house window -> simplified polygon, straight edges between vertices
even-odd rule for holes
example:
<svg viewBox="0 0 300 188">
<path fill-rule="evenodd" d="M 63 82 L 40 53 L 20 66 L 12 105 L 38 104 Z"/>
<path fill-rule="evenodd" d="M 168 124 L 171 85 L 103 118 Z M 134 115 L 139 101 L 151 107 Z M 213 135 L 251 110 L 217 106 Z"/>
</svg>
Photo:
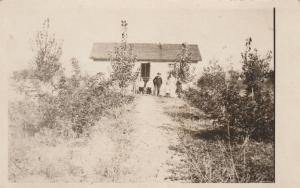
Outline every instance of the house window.
<svg viewBox="0 0 300 188">
<path fill-rule="evenodd" d="M 141 66 L 141 76 L 142 78 L 146 78 L 149 79 L 150 77 L 150 63 L 142 63 Z"/>
</svg>

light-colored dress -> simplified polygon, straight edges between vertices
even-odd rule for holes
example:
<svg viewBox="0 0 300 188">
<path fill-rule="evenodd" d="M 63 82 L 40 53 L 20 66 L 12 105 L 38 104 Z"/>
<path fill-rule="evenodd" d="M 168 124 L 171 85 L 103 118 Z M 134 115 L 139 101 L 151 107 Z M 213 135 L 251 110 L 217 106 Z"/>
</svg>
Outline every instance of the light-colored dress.
<svg viewBox="0 0 300 188">
<path fill-rule="evenodd" d="M 176 89 L 176 79 L 172 76 L 170 79 L 170 96 L 172 97 L 176 97 L 176 91 L 175 93 Z"/>
<path fill-rule="evenodd" d="M 167 79 L 165 89 L 165 94 L 166 96 L 170 96 L 170 92 L 171 90 L 170 85 L 170 81 L 171 80 Z"/>
<path fill-rule="evenodd" d="M 167 79 L 166 84 L 166 94 L 167 92 L 170 97 L 175 97 L 176 95 L 175 90 L 176 92 L 176 80 L 172 75 L 171 77 Z"/>
</svg>

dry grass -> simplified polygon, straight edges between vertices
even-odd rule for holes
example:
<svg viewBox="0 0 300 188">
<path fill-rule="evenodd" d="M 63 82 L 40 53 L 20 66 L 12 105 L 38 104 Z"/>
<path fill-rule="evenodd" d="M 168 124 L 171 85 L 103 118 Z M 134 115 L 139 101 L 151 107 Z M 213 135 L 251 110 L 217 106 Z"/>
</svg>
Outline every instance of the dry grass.
<svg viewBox="0 0 300 188">
<path fill-rule="evenodd" d="M 239 142 L 229 142 L 222 131 L 213 127 L 203 114 L 196 109 L 189 106 L 177 99 L 169 100 L 162 99 L 162 103 L 168 103 L 165 109 L 167 114 L 171 116 L 176 121 L 180 122 L 181 127 L 178 131 L 180 139 L 180 144 L 172 147 L 173 150 L 183 155 L 185 159 L 181 165 L 172 170 L 172 175 L 168 179 L 175 180 L 181 180 L 186 182 L 203 183 L 235 183 L 258 182 L 274 182 L 275 177 L 274 154 L 274 143 L 258 142 L 247 137 L 245 137 Z"/>
<path fill-rule="evenodd" d="M 88 131 L 86 135 L 79 138 L 74 134 L 63 135 L 53 129 L 43 128 L 33 134 L 32 130 L 24 129 L 24 121 L 33 122 L 35 117 L 24 116 L 24 114 L 18 114 L 21 110 L 11 108 L 12 112 L 14 115 L 10 122 L 9 133 L 9 181 L 12 182 L 101 182 L 118 182 L 119 175 L 130 173 L 129 169 L 125 169 L 120 166 L 121 162 L 126 160 L 128 151 L 131 147 L 130 136 L 132 129 L 131 123 L 122 112 L 131 110 L 133 103 L 114 110 L 102 118 Z M 28 114 L 32 113 L 33 108 L 26 108 Z"/>
</svg>

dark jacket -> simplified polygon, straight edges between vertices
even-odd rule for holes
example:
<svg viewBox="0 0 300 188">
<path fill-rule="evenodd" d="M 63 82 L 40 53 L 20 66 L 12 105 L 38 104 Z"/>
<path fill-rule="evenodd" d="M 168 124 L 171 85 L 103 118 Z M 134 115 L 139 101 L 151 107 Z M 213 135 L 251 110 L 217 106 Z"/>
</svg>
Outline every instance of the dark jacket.
<svg viewBox="0 0 300 188">
<path fill-rule="evenodd" d="M 159 86 L 163 85 L 162 84 L 162 78 L 160 76 L 156 76 L 153 80 L 153 84 Z"/>
</svg>

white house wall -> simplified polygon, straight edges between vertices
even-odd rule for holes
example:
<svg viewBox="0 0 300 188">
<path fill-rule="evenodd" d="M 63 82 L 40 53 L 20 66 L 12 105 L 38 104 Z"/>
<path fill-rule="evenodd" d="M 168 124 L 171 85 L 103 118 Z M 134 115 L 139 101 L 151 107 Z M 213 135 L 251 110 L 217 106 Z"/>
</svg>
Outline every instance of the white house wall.
<svg viewBox="0 0 300 188">
<path fill-rule="evenodd" d="M 169 64 L 174 64 L 174 62 L 150 62 L 150 79 L 149 80 L 147 83 L 146 87 L 151 87 L 153 92 L 154 87 L 153 84 L 153 80 L 155 76 L 156 76 L 158 72 L 161 73 L 161 78 L 162 76 L 163 83 L 161 87 L 161 94 L 164 95 L 166 91 L 166 81 L 168 76 L 168 72 L 172 69 L 171 68 Z M 97 64 L 97 68 L 99 68 L 99 72 L 102 72 L 107 77 L 109 76 L 112 70 L 111 63 L 108 61 L 95 61 L 95 63 L 100 64 L 100 69 L 98 65 Z M 136 71 L 140 68 L 142 63 L 149 63 L 149 62 L 136 62 L 134 69 Z M 197 66 L 197 64 L 193 64 L 190 66 L 195 67 Z M 182 86 L 185 87 L 185 85 Z"/>
<path fill-rule="evenodd" d="M 150 79 L 149 80 L 147 83 L 146 87 L 151 87 L 153 92 L 154 88 L 153 83 L 153 80 L 159 71 L 160 74 L 161 72 L 161 78 L 162 76 L 163 83 L 161 87 L 161 94 L 165 94 L 166 81 L 168 76 L 168 72 L 171 70 L 169 64 L 172 64 L 172 62 L 150 62 Z M 136 66 L 136 68 L 140 67 L 142 63 L 149 63 L 149 62 L 138 62 Z"/>
</svg>

